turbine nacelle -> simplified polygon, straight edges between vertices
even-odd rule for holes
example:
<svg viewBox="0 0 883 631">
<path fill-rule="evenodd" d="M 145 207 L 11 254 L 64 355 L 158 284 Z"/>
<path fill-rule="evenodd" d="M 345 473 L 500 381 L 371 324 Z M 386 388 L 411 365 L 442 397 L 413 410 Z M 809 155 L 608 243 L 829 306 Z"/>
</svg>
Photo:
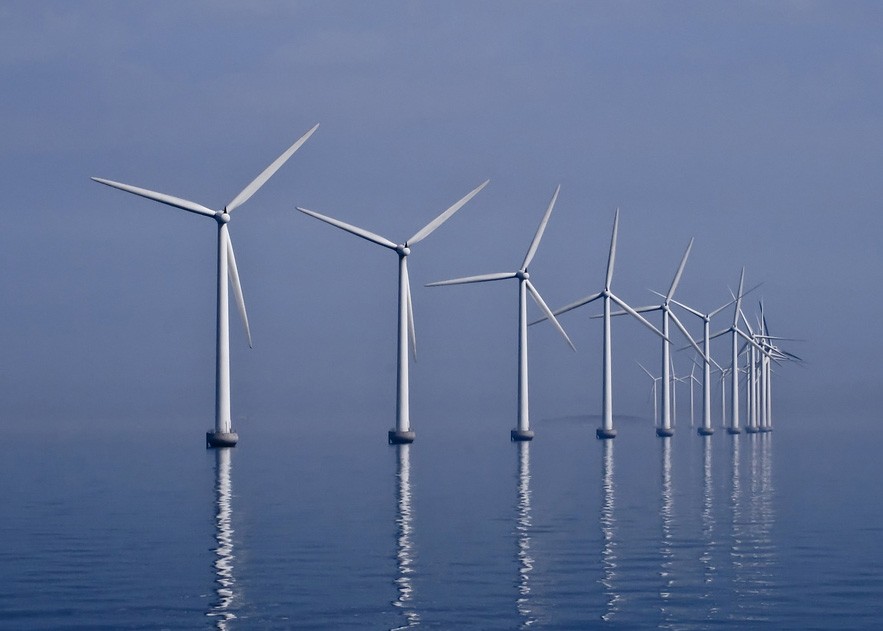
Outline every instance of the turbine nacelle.
<svg viewBox="0 0 883 631">
<path fill-rule="evenodd" d="M 411 249 L 406 245 L 397 245 L 395 250 L 399 255 L 401 257 L 407 257 L 411 253 Z"/>
<path fill-rule="evenodd" d="M 520 280 L 526 280 L 530 278 L 530 277 L 529 273 L 525 270 L 519 270 L 514 276 Z"/>
<path fill-rule="evenodd" d="M 216 213 L 215 217 L 219 224 L 225 224 L 230 222 L 231 218 L 230 214 L 225 211 L 220 211 Z"/>
</svg>

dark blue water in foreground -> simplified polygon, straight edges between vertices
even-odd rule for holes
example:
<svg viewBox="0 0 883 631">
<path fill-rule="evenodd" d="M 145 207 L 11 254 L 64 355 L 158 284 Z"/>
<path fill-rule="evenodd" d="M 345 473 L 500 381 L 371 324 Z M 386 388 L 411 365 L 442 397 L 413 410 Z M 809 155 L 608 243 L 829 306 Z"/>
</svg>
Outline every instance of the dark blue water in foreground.
<svg viewBox="0 0 883 631">
<path fill-rule="evenodd" d="M 672 440 L 658 439 L 647 422 L 619 421 L 619 438 L 607 443 L 594 440 L 594 419 L 538 420 L 533 444 L 510 444 L 507 425 L 469 418 L 458 425 L 470 434 L 456 437 L 443 418 L 415 423 L 419 440 L 409 448 L 385 445 L 386 421 L 366 422 L 350 434 L 240 427 L 241 443 L 235 450 L 204 451 L 200 426 L 178 429 L 139 447 L 139 432 L 39 435 L 21 430 L 0 446 L 0 629 L 161 629 L 396 628 L 416 625 L 434 628 L 758 628 L 783 629 L 882 628 L 883 616 L 882 432 L 865 421 L 836 437 L 788 418 L 779 420 L 773 434 L 730 437 L 720 430 L 708 441 L 683 426 Z"/>
</svg>

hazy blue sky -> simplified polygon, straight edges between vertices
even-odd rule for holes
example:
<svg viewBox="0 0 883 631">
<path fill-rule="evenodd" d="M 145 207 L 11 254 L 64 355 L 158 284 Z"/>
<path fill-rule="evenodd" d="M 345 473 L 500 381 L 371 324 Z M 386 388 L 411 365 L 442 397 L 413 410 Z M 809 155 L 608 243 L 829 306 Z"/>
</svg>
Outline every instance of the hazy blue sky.
<svg viewBox="0 0 883 631">
<path fill-rule="evenodd" d="M 110 178 L 221 207 L 287 146 L 318 121 L 321 129 L 236 215 L 231 227 L 255 342 L 251 351 L 233 320 L 233 423 L 246 433 L 249 423 L 378 422 L 381 438 L 394 417 L 396 260 L 394 254 L 293 211 L 300 204 L 401 241 L 487 177 L 492 183 L 448 223 L 417 247 L 410 259 L 420 358 L 412 373 L 412 421 L 417 432 L 428 409 L 458 418 L 485 418 L 507 431 L 515 419 L 516 283 L 426 289 L 431 280 L 517 268 L 555 185 L 563 189 L 531 273 L 552 308 L 601 288 L 613 209 L 621 208 L 620 248 L 613 288 L 634 306 L 655 301 L 648 289 L 666 290 L 689 237 L 697 238 L 677 297 L 707 311 L 726 301 L 743 265 L 765 303 L 772 332 L 808 340 L 788 347 L 808 360 L 805 367 L 786 366 L 776 375 L 775 410 L 781 423 L 877 416 L 883 402 L 879 365 L 883 219 L 883 6 L 874 2 L 615 2 L 0 2 L 0 164 L 2 168 L 0 425 L 187 423 L 202 432 L 213 421 L 215 225 L 209 220 L 97 185 L 89 176 Z M 531 329 L 532 419 L 600 412 L 600 325 L 586 308 L 561 318 L 579 350 L 574 355 L 549 326 Z M 633 321 L 614 323 L 616 413 L 648 416 L 648 380 L 633 363 L 636 358 L 658 371 L 659 342 Z M 713 350 L 724 361 L 724 343 Z"/>
</svg>

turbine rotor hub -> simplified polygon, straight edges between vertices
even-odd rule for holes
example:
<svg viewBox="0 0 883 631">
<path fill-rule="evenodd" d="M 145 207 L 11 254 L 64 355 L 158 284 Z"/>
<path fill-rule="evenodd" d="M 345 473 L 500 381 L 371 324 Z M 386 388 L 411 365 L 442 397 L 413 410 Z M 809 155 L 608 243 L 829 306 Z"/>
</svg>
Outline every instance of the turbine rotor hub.
<svg viewBox="0 0 883 631">
<path fill-rule="evenodd" d="M 411 251 L 409 247 L 406 245 L 400 245 L 396 247 L 396 251 L 400 256 L 405 257 L 409 255 Z"/>
<path fill-rule="evenodd" d="M 225 223 L 229 223 L 229 222 L 231 218 L 229 214 L 225 211 L 222 212 L 216 215 L 216 218 L 218 222 L 223 224 Z"/>
<path fill-rule="evenodd" d="M 516 273 L 516 277 L 521 280 L 526 280 L 530 278 L 530 277 L 529 273 L 525 270 L 520 270 Z"/>
</svg>

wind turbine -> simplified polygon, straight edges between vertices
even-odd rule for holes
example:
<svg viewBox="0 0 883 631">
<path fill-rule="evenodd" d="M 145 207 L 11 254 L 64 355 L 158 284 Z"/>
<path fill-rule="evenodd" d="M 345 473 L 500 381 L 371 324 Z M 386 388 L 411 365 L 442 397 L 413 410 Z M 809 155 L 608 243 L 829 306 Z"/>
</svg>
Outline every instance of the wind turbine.
<svg viewBox="0 0 883 631">
<path fill-rule="evenodd" d="M 745 269 L 743 267 L 741 272 L 738 291 L 736 296 L 733 321 L 731 326 L 711 336 L 711 340 L 727 333 L 731 333 L 732 368 L 731 375 L 731 422 L 726 431 L 730 434 L 738 434 L 742 432 L 739 426 L 739 359 L 738 338 L 741 337 L 755 345 L 755 342 L 737 327 L 741 311 L 741 302 L 743 295 Z"/>
<path fill-rule="evenodd" d="M 759 429 L 763 432 L 772 432 L 771 374 L 772 370 L 771 362 L 780 359 L 802 362 L 803 360 L 795 354 L 782 350 L 772 343 L 772 340 L 784 340 L 790 338 L 775 337 L 770 334 L 765 315 L 763 301 L 760 301 L 760 327 L 761 333 L 757 337 L 763 348 L 760 353 L 761 369 L 761 388 L 763 395 L 761 401 L 762 422 Z"/>
<path fill-rule="evenodd" d="M 694 405 L 694 383 L 698 384 L 701 382 L 695 376 L 695 371 L 696 365 L 694 362 L 691 366 L 691 370 L 689 375 L 684 378 L 689 380 L 690 388 L 689 386 L 690 398 L 690 424 L 691 428 L 694 427 L 695 410 Z"/>
<path fill-rule="evenodd" d="M 703 348 L 704 352 L 703 363 L 703 422 L 697 431 L 700 435 L 713 435 L 713 430 L 711 418 L 711 365 L 713 361 L 723 373 L 723 369 L 711 358 L 710 349 L 710 321 L 712 317 L 730 305 L 732 301 L 708 313 L 702 313 L 682 303 L 673 300 L 674 303 L 703 320 Z"/>
<path fill-rule="evenodd" d="M 238 441 L 238 436 L 232 429 L 230 406 L 229 310 L 228 303 L 228 281 L 232 286 L 239 312 L 243 322 L 250 347 L 252 343 L 242 291 L 233 249 L 228 230 L 232 212 L 250 198 L 303 144 L 318 128 L 318 123 L 301 137 L 252 181 L 221 210 L 214 210 L 193 202 L 169 195 L 93 176 L 94 181 L 165 204 L 214 219 L 218 227 L 216 371 L 215 429 L 206 433 L 207 447 L 233 447 Z"/>
<path fill-rule="evenodd" d="M 560 191 L 560 185 L 555 191 L 535 234 L 520 268 L 514 272 L 494 273 L 460 278 L 430 283 L 425 286 L 429 287 L 497 281 L 498 280 L 518 279 L 519 287 L 518 354 L 518 406 L 517 427 L 510 432 L 510 438 L 514 441 L 532 440 L 534 434 L 529 425 L 529 406 L 527 332 L 527 294 L 529 293 L 535 302 L 552 322 L 573 350 L 575 348 L 566 333 L 529 279 L 528 267 L 535 255 Z"/>
<path fill-rule="evenodd" d="M 657 384 L 661 379 L 661 377 L 656 377 L 645 367 L 640 362 L 636 362 L 643 371 L 651 378 L 652 382 L 651 393 L 652 393 L 654 420 L 654 426 L 658 426 L 658 418 L 657 395 Z"/>
<path fill-rule="evenodd" d="M 601 292 L 584 297 L 553 312 L 556 316 L 592 302 L 602 297 L 604 306 L 603 349 L 603 377 L 602 426 L 596 430 L 597 439 L 611 439 L 616 437 L 616 431 L 613 427 L 612 404 L 612 354 L 611 331 L 611 302 L 615 303 L 659 336 L 666 337 L 631 307 L 611 292 L 610 288 L 613 274 L 615 258 L 619 216 L 619 208 L 615 213 L 604 288 Z M 535 324 L 548 318 L 545 317 L 529 324 Z"/>
<path fill-rule="evenodd" d="M 682 275 L 694 241 L 692 237 L 683 255 L 667 294 L 661 296 L 663 300 L 662 304 L 636 308 L 637 313 L 648 313 L 654 311 L 661 311 L 663 315 L 662 322 L 662 376 L 661 425 L 657 425 L 656 432 L 659 437 L 673 436 L 674 430 L 672 419 L 673 400 L 674 394 L 671 389 L 674 378 L 671 372 L 671 343 L 669 338 L 670 328 L 670 321 L 674 322 L 692 346 L 704 357 L 706 356 L 690 335 L 686 328 L 671 308 L 673 297 Z M 622 311 L 611 314 L 615 316 L 626 314 Z"/>
<path fill-rule="evenodd" d="M 413 246 L 425 238 L 440 226 L 488 184 L 487 180 L 439 215 L 406 241 L 400 244 L 364 229 L 301 207 L 296 207 L 299 211 L 374 243 L 393 250 L 399 257 L 398 327 L 397 401 L 396 428 L 388 432 L 388 440 L 390 444 L 406 444 L 414 441 L 416 433 L 411 430 L 409 412 L 409 374 L 408 351 L 409 342 L 416 358 L 416 341 L 414 335 L 414 325 L 413 310 L 407 260 Z"/>
</svg>

